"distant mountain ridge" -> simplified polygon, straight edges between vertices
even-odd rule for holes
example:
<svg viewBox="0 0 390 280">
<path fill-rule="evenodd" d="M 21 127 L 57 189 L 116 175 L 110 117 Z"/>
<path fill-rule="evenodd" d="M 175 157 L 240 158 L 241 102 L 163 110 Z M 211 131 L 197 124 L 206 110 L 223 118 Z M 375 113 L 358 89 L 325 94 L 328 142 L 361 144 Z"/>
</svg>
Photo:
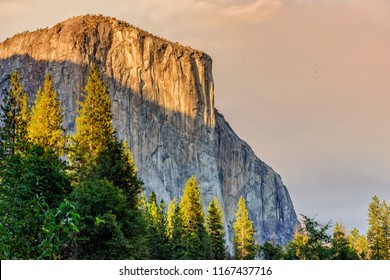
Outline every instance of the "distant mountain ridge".
<svg viewBox="0 0 390 280">
<path fill-rule="evenodd" d="M 298 220 L 290 196 L 279 175 L 256 156 L 248 144 L 241 140 L 214 107 L 214 83 L 212 73 L 212 59 L 205 53 L 159 38 L 119 20 L 110 17 L 86 15 L 72 18 L 57 24 L 51 28 L 21 33 L 0 43 L 0 89 L 8 87 L 10 75 L 15 68 L 19 70 L 25 90 L 32 101 L 48 70 L 52 74 L 53 82 L 62 103 L 67 133 L 74 133 L 77 103 L 92 63 L 97 63 L 111 96 L 114 125 L 120 139 L 126 139 L 129 144 L 147 191 L 154 191 L 158 198 L 168 202 L 174 197 L 180 197 L 186 180 L 192 175 L 196 177 L 201 187 L 202 204 L 207 205 L 214 196 L 218 196 L 223 208 L 226 224 L 228 244 L 232 243 L 232 225 L 237 202 L 241 194 L 246 199 L 250 217 L 253 221 L 256 232 L 255 236 L 258 242 L 272 240 L 285 245 L 291 238 Z"/>
</svg>

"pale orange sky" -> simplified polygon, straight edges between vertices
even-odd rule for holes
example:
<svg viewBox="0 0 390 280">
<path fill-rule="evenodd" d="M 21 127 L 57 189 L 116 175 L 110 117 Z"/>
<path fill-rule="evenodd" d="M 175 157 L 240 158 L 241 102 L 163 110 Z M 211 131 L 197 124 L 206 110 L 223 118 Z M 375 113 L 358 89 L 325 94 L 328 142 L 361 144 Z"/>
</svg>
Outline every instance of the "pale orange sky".
<svg viewBox="0 0 390 280">
<path fill-rule="evenodd" d="M 214 74 L 216 106 L 240 137 L 249 143 L 259 157 L 274 168 L 280 175 L 288 188 L 297 212 L 313 217 L 316 213 L 321 222 L 342 221 L 348 229 L 356 227 L 365 233 L 367 226 L 367 209 L 373 195 L 390 203 L 390 81 L 390 2 L 385 0 L 168 0 L 161 1 L 141 0 L 89 0 L 85 1 L 19 0 L 0 0 L 0 41 L 19 32 L 53 25 L 72 16 L 90 13 L 102 14 L 124 20 L 161 37 L 200 49 L 212 56 Z"/>
</svg>

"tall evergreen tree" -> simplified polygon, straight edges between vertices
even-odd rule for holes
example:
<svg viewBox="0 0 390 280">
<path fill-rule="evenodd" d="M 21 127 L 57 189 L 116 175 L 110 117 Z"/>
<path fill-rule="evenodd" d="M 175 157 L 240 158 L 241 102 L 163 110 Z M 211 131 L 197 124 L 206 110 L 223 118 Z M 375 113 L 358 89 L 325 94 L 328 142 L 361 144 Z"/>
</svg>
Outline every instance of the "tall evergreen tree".
<svg viewBox="0 0 390 280">
<path fill-rule="evenodd" d="M 338 260 L 355 260 L 359 259 L 358 253 L 354 250 L 349 241 L 348 236 L 343 225 L 339 223 L 336 223 L 333 230 L 333 237 L 331 241 L 331 259 Z"/>
<path fill-rule="evenodd" d="M 149 245 L 151 249 L 150 251 L 152 259 L 167 259 L 167 243 L 168 239 L 166 236 L 166 218 L 165 205 L 163 201 L 161 201 L 160 206 L 157 204 L 157 200 L 156 196 L 153 191 L 150 195 L 149 201 L 147 204 L 147 218 L 149 225 Z"/>
<path fill-rule="evenodd" d="M 293 238 L 285 247 L 286 254 L 285 255 L 285 259 L 294 260 L 305 260 L 309 259 L 310 253 L 309 251 L 310 249 L 308 245 L 309 239 L 308 233 L 304 230 L 304 227 L 298 226 L 295 229 L 294 233 Z"/>
<path fill-rule="evenodd" d="M 224 223 L 223 217 L 222 208 L 219 203 L 217 196 L 210 202 L 207 212 L 206 221 L 206 230 L 209 236 L 210 242 L 210 258 L 213 259 L 221 260 L 226 258 L 225 236 Z"/>
<path fill-rule="evenodd" d="M 386 260 L 390 260 L 390 210 L 386 202 L 387 201 L 383 201 L 380 206 L 380 212 L 379 223 L 381 230 L 381 245 L 383 253 L 382 254 L 382 258 Z"/>
<path fill-rule="evenodd" d="M 240 260 L 246 259 L 246 260 L 250 259 L 254 259 L 256 253 L 255 246 L 255 242 L 254 235 L 255 231 L 253 228 L 253 222 L 249 218 L 248 210 L 247 209 L 245 199 L 241 196 L 238 202 L 238 208 L 235 214 L 236 219 L 233 225 L 234 233 L 234 239 L 233 241 L 234 245 L 234 249 L 235 259 L 242 259 Z"/>
<path fill-rule="evenodd" d="M 19 139 L 20 147 L 22 151 L 26 151 L 29 147 L 28 130 L 28 126 L 31 120 L 31 114 L 32 114 L 27 95 L 24 91 L 21 97 L 20 96 L 19 105 L 19 113 L 17 117 L 16 116 L 17 124 L 16 130 L 17 132 L 17 138 Z"/>
<path fill-rule="evenodd" d="M 204 215 L 200 198 L 200 187 L 195 177 L 191 176 L 186 182 L 185 187 L 183 191 L 183 195 L 180 202 L 180 209 L 182 213 L 183 225 L 187 232 L 191 233 L 199 231 L 199 228 L 203 227 L 204 219 Z"/>
<path fill-rule="evenodd" d="M 71 165 L 75 168 L 81 169 L 85 168 L 88 169 L 92 166 L 96 165 L 96 160 L 100 153 L 108 148 L 111 143 L 115 141 L 114 136 L 114 130 L 112 124 L 111 102 L 108 91 L 107 86 L 100 77 L 100 73 L 96 65 L 93 65 L 90 71 L 87 84 L 84 88 L 84 100 L 79 103 L 79 115 L 76 119 L 76 132 L 72 139 L 72 147 L 70 151 L 70 157 Z"/>
<path fill-rule="evenodd" d="M 171 234 L 169 238 L 168 247 L 169 252 L 168 256 L 172 259 L 185 259 L 187 254 L 186 239 L 187 237 L 183 225 L 182 213 L 178 204 L 172 204 L 171 202 L 170 206 L 174 205 L 173 213 L 168 219 L 172 226 L 172 230 Z"/>
<path fill-rule="evenodd" d="M 186 250 L 185 259 L 205 259 L 208 253 L 208 237 L 204 225 L 204 216 L 203 209 L 200 198 L 200 188 L 198 183 L 194 176 L 192 176 L 187 180 L 179 206 L 180 207 L 183 229 L 185 234 Z"/>
<path fill-rule="evenodd" d="M 168 239 L 172 239 L 172 235 L 173 233 L 175 220 L 174 220 L 177 207 L 177 199 L 178 198 L 174 197 L 168 206 L 167 214 L 166 229 L 166 237 L 167 235 Z"/>
<path fill-rule="evenodd" d="M 57 152 L 60 156 L 64 154 L 65 144 L 65 131 L 62 125 L 63 119 L 61 105 L 53 86 L 53 82 L 50 73 L 46 75 L 43 89 L 39 88 L 34 105 L 32 109 L 32 115 L 27 130 L 29 139 L 32 143 L 41 145 L 44 147 L 50 148 Z"/>
<path fill-rule="evenodd" d="M 367 239 L 365 235 L 364 234 L 360 234 L 358 229 L 355 228 L 351 230 L 349 236 L 348 234 L 349 243 L 352 249 L 356 252 L 357 252 L 359 259 L 364 260 L 369 258 L 369 248 Z"/>
<path fill-rule="evenodd" d="M 374 196 L 372 201 L 369 206 L 368 211 L 368 218 L 369 228 L 367 232 L 367 238 L 369 246 L 371 253 L 371 259 L 375 259 L 378 260 L 383 258 L 382 241 L 382 231 L 380 223 L 381 209 L 380 202 L 377 196 Z"/>
<path fill-rule="evenodd" d="M 6 91 L 1 107 L 0 122 L 1 122 L 0 129 L 0 158 L 3 159 L 13 154 L 17 151 L 27 149 L 27 127 L 31 114 L 27 96 L 20 81 L 20 76 L 17 70 L 15 70 L 10 77 L 10 89 Z"/>
</svg>

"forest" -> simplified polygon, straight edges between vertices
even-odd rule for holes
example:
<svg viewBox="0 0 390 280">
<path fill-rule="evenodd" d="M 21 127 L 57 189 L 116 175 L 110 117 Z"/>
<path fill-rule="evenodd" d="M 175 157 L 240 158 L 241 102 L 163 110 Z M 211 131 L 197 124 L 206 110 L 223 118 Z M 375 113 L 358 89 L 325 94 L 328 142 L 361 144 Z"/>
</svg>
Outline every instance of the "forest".
<svg viewBox="0 0 390 280">
<path fill-rule="evenodd" d="M 340 221 L 332 227 L 331 221 L 323 225 L 314 218 L 301 215 L 301 223 L 297 226 L 292 240 L 283 247 L 271 239 L 260 245 L 254 239 L 254 229 L 243 196 L 237 201 L 236 216 L 233 226 L 233 249 L 227 246 L 223 212 L 217 197 L 210 201 L 206 211 L 201 201 L 199 184 L 194 176 L 187 179 L 181 197 L 168 202 L 160 201 L 153 192 L 146 196 L 143 183 L 137 173 L 137 168 L 127 143 L 118 139 L 112 124 L 111 101 L 107 86 L 102 79 L 97 66 L 92 65 L 79 105 L 75 134 L 67 135 L 63 126 L 63 113 L 50 73 L 47 74 L 31 107 L 17 69 L 11 74 L 9 88 L 5 89 L 0 115 L 0 259 L 115 259 L 188 259 L 192 260 L 215 259 L 323 260 L 349 260 L 390 259 L 390 213 L 387 203 L 374 196 L 367 210 L 368 232 L 362 235 L 356 228 L 348 232 Z"/>
</svg>

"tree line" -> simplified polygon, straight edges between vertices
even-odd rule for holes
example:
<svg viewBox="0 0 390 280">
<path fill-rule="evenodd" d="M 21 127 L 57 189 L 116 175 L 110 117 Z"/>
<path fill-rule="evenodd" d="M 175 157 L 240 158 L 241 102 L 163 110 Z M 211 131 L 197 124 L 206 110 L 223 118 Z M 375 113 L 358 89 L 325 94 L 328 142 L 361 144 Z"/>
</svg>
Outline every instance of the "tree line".
<svg viewBox="0 0 390 280">
<path fill-rule="evenodd" d="M 302 215 L 301 224 L 295 231 L 293 238 L 284 248 L 271 242 L 267 242 L 262 245 L 261 257 L 265 259 L 285 259 L 308 260 L 389 260 L 390 246 L 390 219 L 389 207 L 385 201 L 380 201 L 377 196 L 374 196 L 368 208 L 368 223 L 369 227 L 366 235 L 362 234 L 355 228 L 348 233 L 342 223 L 336 223 L 333 228 L 332 233 L 328 233 L 331 227 L 331 221 L 326 224 L 322 224 L 312 218 Z"/>
<path fill-rule="evenodd" d="M 301 225 L 297 227 L 293 238 L 284 248 L 271 240 L 259 245 L 254 240 L 255 231 L 243 197 L 237 202 L 236 218 L 233 225 L 233 250 L 227 249 L 223 210 L 217 197 L 211 200 L 205 213 L 200 196 L 200 187 L 194 175 L 186 181 L 181 198 L 174 198 L 167 206 L 163 200 L 159 201 L 153 191 L 147 198 L 144 192 L 144 184 L 137 174 L 137 168 L 127 143 L 119 140 L 112 125 L 111 102 L 107 86 L 103 81 L 97 67 L 92 65 L 79 105 L 75 134 L 66 136 L 60 101 L 54 88 L 50 72 L 46 75 L 43 86 L 38 89 L 32 108 L 16 70 L 11 75 L 9 88 L 5 90 L 0 116 L 0 259 L 256 259 L 389 259 L 390 231 L 389 209 L 385 201 L 381 202 L 375 196 L 369 207 L 369 229 L 366 236 L 362 235 L 355 229 L 348 234 L 341 224 L 335 224 L 332 237 L 328 233 L 331 224 L 322 225 L 313 218 L 302 216 Z"/>
</svg>

